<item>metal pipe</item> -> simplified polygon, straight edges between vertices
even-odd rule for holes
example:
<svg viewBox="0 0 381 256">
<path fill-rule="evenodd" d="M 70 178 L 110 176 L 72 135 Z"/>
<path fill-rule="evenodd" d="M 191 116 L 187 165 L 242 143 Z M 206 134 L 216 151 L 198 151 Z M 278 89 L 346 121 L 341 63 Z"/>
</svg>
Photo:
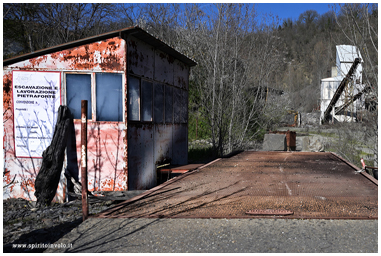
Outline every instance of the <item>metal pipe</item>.
<svg viewBox="0 0 381 256">
<path fill-rule="evenodd" d="M 85 221 L 88 217 L 88 198 L 87 194 L 88 190 L 87 182 L 88 184 L 87 177 L 87 100 L 82 100 L 81 103 L 81 171 L 82 193 L 82 205 L 83 221 Z"/>
<path fill-rule="evenodd" d="M 167 166 L 169 166 L 171 164 L 169 163 L 165 164 L 155 167 L 157 168 L 161 168 Z"/>
</svg>

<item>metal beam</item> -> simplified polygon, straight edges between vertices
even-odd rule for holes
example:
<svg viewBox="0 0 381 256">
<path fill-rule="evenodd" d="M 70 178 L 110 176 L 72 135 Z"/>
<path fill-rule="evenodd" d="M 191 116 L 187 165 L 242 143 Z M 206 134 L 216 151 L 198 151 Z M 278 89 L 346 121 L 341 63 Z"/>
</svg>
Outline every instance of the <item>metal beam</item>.
<svg viewBox="0 0 381 256">
<path fill-rule="evenodd" d="M 341 82 L 334 95 L 324 114 L 322 122 L 324 123 L 325 122 L 328 120 L 328 117 L 332 110 L 334 106 L 337 102 L 345 88 L 349 82 L 352 78 L 352 76 L 355 71 L 357 67 L 360 62 L 360 58 L 356 58 L 350 69 L 347 74 Z"/>
<path fill-rule="evenodd" d="M 366 93 L 367 92 L 371 89 L 370 86 L 367 86 L 360 92 L 354 96 L 352 97 L 346 102 L 341 106 L 335 109 L 335 115 L 339 115 L 342 114 L 343 110 L 346 108 L 355 101 L 362 96 L 362 94 Z"/>
</svg>

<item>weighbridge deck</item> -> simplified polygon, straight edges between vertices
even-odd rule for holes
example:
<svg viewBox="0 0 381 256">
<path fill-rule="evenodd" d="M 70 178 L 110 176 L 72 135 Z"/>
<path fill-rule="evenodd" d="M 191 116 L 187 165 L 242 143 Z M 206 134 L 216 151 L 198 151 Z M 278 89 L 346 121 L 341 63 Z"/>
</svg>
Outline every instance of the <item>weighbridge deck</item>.
<svg viewBox="0 0 381 256">
<path fill-rule="evenodd" d="M 170 180 L 138 196 L 117 205 L 95 216 L 105 218 L 256 218 L 349 219 L 377 219 L 378 213 L 378 182 L 367 175 L 355 173 L 355 167 L 332 153 L 246 151 L 232 157 L 219 159 L 209 164 Z"/>
</svg>

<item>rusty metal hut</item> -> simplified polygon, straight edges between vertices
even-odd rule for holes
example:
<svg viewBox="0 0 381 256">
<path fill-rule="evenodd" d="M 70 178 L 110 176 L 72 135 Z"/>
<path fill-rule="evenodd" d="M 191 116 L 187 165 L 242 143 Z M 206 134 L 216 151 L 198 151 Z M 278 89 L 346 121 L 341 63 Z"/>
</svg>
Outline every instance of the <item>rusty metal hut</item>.
<svg viewBox="0 0 381 256">
<path fill-rule="evenodd" d="M 156 167 L 166 163 L 182 165 L 187 163 L 188 84 L 190 68 L 197 63 L 138 27 L 130 27 L 26 54 L 3 61 L 3 122 L 4 126 L 3 147 L 4 164 L 3 187 L 3 199 L 17 197 L 34 200 L 34 181 L 42 162 L 42 152 L 49 145 L 59 105 L 69 106 L 74 118 L 74 126 L 69 138 L 64 166 L 65 170 L 75 177 L 79 178 L 81 110 L 81 100 L 88 100 L 88 187 L 90 191 L 147 190 L 156 185 Z M 67 186 L 63 170 L 55 201 L 65 201 Z"/>
</svg>

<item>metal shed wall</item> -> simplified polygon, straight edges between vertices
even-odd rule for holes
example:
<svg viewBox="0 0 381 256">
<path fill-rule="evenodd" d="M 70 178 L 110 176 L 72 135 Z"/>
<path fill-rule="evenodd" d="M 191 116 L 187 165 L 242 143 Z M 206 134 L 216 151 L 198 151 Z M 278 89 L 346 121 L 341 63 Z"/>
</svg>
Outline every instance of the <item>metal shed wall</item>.
<svg viewBox="0 0 381 256">
<path fill-rule="evenodd" d="M 3 198 L 18 197 L 30 200 L 35 200 L 34 191 L 34 180 L 41 166 L 42 159 L 34 158 L 19 158 L 15 157 L 13 122 L 12 70 L 39 71 L 61 71 L 61 87 L 62 103 L 65 104 L 65 72 L 81 72 L 90 73 L 95 72 L 124 73 L 125 67 L 125 41 L 118 37 L 100 41 L 83 45 L 76 47 L 47 54 L 14 63 L 4 67 L 3 76 L 3 106 L 6 112 L 3 116 L 4 120 L 4 165 L 5 175 L 3 179 Z M 127 190 L 127 168 L 123 160 L 126 149 L 124 141 L 126 134 L 125 124 L 121 122 L 98 122 L 88 119 L 88 181 L 89 190 Z M 77 162 L 73 165 L 79 167 L 80 137 L 80 120 L 74 120 L 76 144 Z M 55 201 L 65 201 L 65 183 L 62 176 Z"/>
<path fill-rule="evenodd" d="M 188 99 L 188 90 L 189 66 L 184 64 L 166 53 L 157 49 L 142 41 L 129 35 L 127 39 L 128 65 L 128 74 L 143 80 L 151 81 L 154 85 L 157 83 L 161 84 L 166 88 L 173 90 L 173 120 L 170 122 L 163 121 L 158 123 L 154 121 L 154 116 L 152 122 L 132 121 L 128 121 L 128 154 L 129 190 L 142 189 L 150 189 L 156 185 L 157 175 L 156 170 L 157 166 L 165 163 L 178 164 L 186 164 L 188 159 L 187 150 L 188 150 L 187 125 L 188 115 L 187 111 Z"/>
<path fill-rule="evenodd" d="M 92 73 L 92 87 L 95 73 L 116 73 L 123 74 L 123 122 L 95 121 L 94 116 L 96 104 L 92 104 L 92 119 L 88 121 L 88 183 L 89 190 L 118 190 L 150 188 L 156 184 L 156 166 L 168 161 L 174 164 L 187 164 L 187 153 L 188 87 L 190 67 L 196 65 L 195 62 L 138 27 L 131 27 L 75 41 L 15 57 L 4 61 L 3 81 L 4 133 L 4 165 L 3 192 L 4 198 L 19 197 L 34 200 L 34 180 L 43 160 L 36 158 L 19 158 L 15 157 L 13 122 L 12 70 L 47 71 L 61 72 L 61 85 L 62 104 L 66 105 L 65 74 L 69 72 L 76 74 Z M 128 98 L 126 94 L 128 90 L 128 75 L 133 75 L 157 83 L 162 83 L 165 88 L 171 88 L 177 97 L 172 104 L 177 104 L 172 112 L 174 119 L 169 122 L 128 122 Z M 80 120 L 74 120 L 76 142 L 67 162 L 68 169 L 79 169 Z M 62 177 L 55 201 L 65 201 L 65 185 Z M 91 98 L 97 97 L 93 88 Z"/>
</svg>

